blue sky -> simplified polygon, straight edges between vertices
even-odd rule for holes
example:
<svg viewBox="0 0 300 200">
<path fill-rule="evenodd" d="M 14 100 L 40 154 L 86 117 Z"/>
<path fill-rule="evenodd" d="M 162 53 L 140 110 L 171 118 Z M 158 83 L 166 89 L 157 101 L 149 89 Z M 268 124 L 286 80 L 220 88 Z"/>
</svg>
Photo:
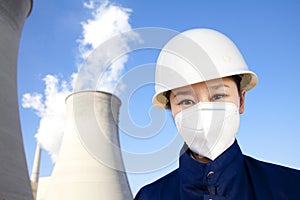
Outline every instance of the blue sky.
<svg viewBox="0 0 300 200">
<path fill-rule="evenodd" d="M 228 35 L 237 45 L 244 56 L 249 68 L 259 76 L 259 84 L 246 95 L 246 111 L 241 117 L 241 123 L 238 135 L 238 141 L 244 153 L 262 160 L 300 169 L 300 152 L 299 148 L 300 138 L 299 126 L 300 118 L 299 114 L 300 108 L 299 102 L 300 46 L 300 2 L 295 0 L 238 1 L 234 0 L 223 1 L 213 0 L 167 1 L 150 0 L 140 1 L 117 0 L 108 2 L 128 14 L 120 19 L 126 30 L 148 27 L 159 27 L 181 32 L 188 29 L 198 27 L 216 29 Z M 50 75 L 57 78 L 47 81 L 58 81 L 59 100 L 64 99 L 64 93 L 60 83 L 71 83 L 73 74 L 77 72 L 83 58 L 82 47 L 91 47 L 92 43 L 86 44 L 80 43 L 80 39 L 89 42 L 88 37 L 84 35 L 82 23 L 93 19 L 92 9 L 83 6 L 86 1 L 62 0 L 35 0 L 32 12 L 25 24 L 21 38 L 18 65 L 18 90 L 22 130 L 29 172 L 31 171 L 36 142 L 35 136 L 40 125 L 40 117 L 36 115 L 36 110 L 22 106 L 23 94 L 30 93 L 32 98 L 35 94 L 40 94 L 41 100 L 39 106 L 45 106 L 45 76 Z M 154 76 L 154 63 L 159 52 L 157 49 L 146 49 L 139 51 L 131 52 L 125 60 L 122 74 L 125 75 L 143 65 L 149 65 L 149 70 L 143 79 L 149 82 L 138 88 L 130 98 L 129 105 L 122 108 L 129 110 L 131 118 L 138 127 L 151 126 L 151 114 L 147 114 L 151 106 L 151 99 L 154 92 L 153 86 Z M 125 131 L 120 130 L 121 147 L 130 152 L 148 152 L 164 146 L 176 136 L 176 130 L 169 112 L 155 111 L 166 116 L 166 121 L 161 131 L 153 138 L 134 140 Z M 134 195 L 141 186 L 156 179 L 177 166 L 176 161 L 163 169 L 151 173 L 129 174 L 129 179 Z M 53 165 L 50 156 L 44 150 L 41 165 L 41 176 L 50 176 Z M 99 28 L 100 32 L 108 28 L 100 23 Z M 53 97 L 50 102 L 55 107 Z"/>
</svg>

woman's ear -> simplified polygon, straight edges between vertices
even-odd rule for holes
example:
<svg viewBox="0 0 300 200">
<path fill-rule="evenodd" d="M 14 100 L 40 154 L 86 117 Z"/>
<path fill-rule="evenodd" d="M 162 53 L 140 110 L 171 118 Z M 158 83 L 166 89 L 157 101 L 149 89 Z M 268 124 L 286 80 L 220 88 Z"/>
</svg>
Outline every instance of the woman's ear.
<svg viewBox="0 0 300 200">
<path fill-rule="evenodd" d="M 244 113 L 245 99 L 246 92 L 245 90 L 241 91 L 240 98 L 240 100 L 239 113 L 242 114 Z"/>
</svg>

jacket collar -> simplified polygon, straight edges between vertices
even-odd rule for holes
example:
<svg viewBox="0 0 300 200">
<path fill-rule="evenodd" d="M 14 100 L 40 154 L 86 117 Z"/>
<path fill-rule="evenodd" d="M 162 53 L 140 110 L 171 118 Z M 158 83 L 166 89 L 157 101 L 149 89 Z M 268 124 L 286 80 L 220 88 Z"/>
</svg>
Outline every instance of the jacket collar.
<svg viewBox="0 0 300 200">
<path fill-rule="evenodd" d="M 179 163 L 179 167 L 181 186 L 190 188 L 194 188 L 202 189 L 207 192 L 207 186 L 213 186 L 211 185 L 217 186 L 226 180 L 224 179 L 229 180 L 236 176 L 238 172 L 243 166 L 243 155 L 236 140 L 228 149 L 215 160 L 205 164 L 197 161 L 189 155 L 189 150 L 186 151 L 181 155 Z"/>
</svg>

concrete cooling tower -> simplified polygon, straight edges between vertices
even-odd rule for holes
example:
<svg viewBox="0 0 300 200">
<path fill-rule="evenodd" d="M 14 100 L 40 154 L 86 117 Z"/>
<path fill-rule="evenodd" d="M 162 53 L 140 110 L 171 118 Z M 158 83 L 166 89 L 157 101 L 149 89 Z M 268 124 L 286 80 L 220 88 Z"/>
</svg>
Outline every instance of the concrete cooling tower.
<svg viewBox="0 0 300 200">
<path fill-rule="evenodd" d="M 67 110 L 66 125 L 62 143 L 61 149 L 50 179 L 44 189 L 42 196 L 38 194 L 37 199 L 54 200 L 80 200 L 84 199 L 91 200 L 128 200 L 133 199 L 125 172 L 121 154 L 119 147 L 118 120 L 119 108 L 122 102 L 115 96 L 108 93 L 96 91 L 82 91 L 74 93 L 67 97 L 66 102 Z"/>
<path fill-rule="evenodd" d="M 0 98 L 0 177 L 0 200 L 26 200 L 33 199 L 32 194 L 25 157 L 19 117 L 17 91 L 17 61 L 19 44 L 21 32 L 26 18 L 31 11 L 32 1 L 28 0 L 0 0 L 0 83 L 0 89 L 1 93 Z"/>
</svg>

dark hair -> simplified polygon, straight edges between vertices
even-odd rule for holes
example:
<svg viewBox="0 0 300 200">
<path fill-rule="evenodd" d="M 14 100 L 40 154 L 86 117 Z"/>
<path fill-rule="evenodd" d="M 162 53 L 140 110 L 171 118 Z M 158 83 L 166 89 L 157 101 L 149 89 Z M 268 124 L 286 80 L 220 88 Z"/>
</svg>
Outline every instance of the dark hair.
<svg viewBox="0 0 300 200">
<path fill-rule="evenodd" d="M 230 78 L 236 83 L 239 96 L 241 96 L 241 83 L 242 77 L 239 75 L 235 75 L 227 77 Z M 170 109 L 170 98 L 171 90 L 169 90 L 163 93 L 163 95 L 167 98 L 168 102 L 166 104 L 166 109 Z"/>
<path fill-rule="evenodd" d="M 239 96 L 241 96 L 241 91 L 242 93 L 241 88 L 241 84 L 242 76 L 238 75 L 234 75 L 229 77 L 230 78 L 236 83 Z"/>
<path fill-rule="evenodd" d="M 167 98 L 166 109 L 170 109 L 171 105 L 170 104 L 170 98 L 171 90 L 169 90 L 163 93 L 163 95 Z"/>
</svg>

